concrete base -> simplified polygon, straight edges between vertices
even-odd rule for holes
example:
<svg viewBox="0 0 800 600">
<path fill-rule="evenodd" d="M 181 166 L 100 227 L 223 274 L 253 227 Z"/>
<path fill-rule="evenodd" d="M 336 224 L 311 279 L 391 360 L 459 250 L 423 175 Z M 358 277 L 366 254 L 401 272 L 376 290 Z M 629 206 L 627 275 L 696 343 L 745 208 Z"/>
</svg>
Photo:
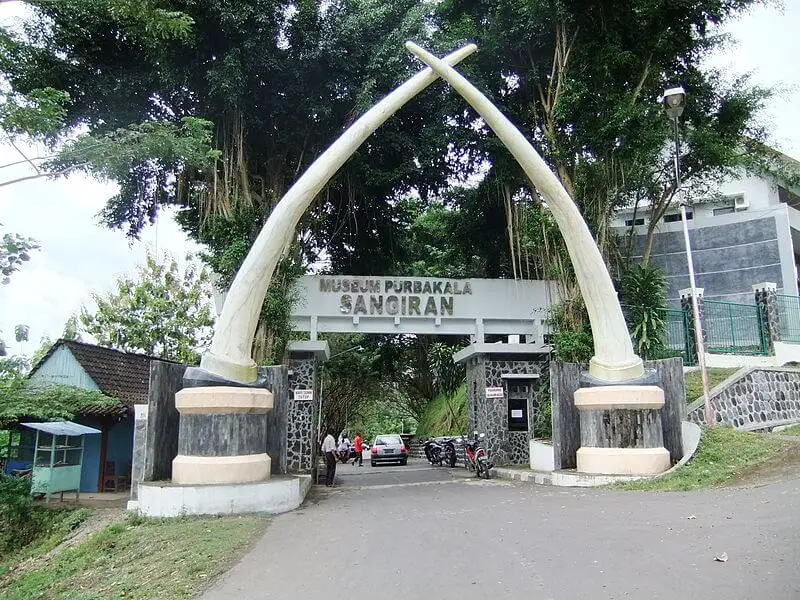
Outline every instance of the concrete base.
<svg viewBox="0 0 800 600">
<path fill-rule="evenodd" d="M 530 468 L 535 471 L 549 472 L 554 470 L 554 448 L 552 443 L 547 443 L 537 440 L 530 440 L 529 445 L 530 451 Z"/>
<path fill-rule="evenodd" d="M 577 471 L 584 473 L 612 475 L 653 475 L 667 471 L 671 465 L 669 452 L 664 448 L 611 448 L 581 447 L 577 452 Z"/>
<path fill-rule="evenodd" d="M 144 517 L 169 518 L 190 515 L 224 515 L 254 513 L 276 514 L 293 510 L 301 505 L 312 483 L 309 474 L 298 476 L 279 476 L 263 482 L 225 485 L 178 485 L 166 482 L 142 482 L 139 486 L 138 507 L 134 506 Z"/>
</svg>

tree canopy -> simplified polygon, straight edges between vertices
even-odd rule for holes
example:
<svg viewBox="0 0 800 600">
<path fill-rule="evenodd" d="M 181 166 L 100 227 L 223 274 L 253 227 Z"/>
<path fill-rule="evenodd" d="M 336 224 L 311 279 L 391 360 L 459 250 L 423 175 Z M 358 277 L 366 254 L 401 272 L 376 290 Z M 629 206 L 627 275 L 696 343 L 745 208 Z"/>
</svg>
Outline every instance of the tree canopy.
<svg viewBox="0 0 800 600">
<path fill-rule="evenodd" d="M 459 67 L 521 128 L 537 147 L 577 203 L 612 269 L 625 267 L 625 247 L 610 229 L 611 218 L 619 207 L 649 205 L 653 229 L 677 194 L 670 169 L 671 131 L 656 98 L 670 83 L 681 82 L 690 95 L 682 122 L 684 179 L 687 185 L 704 185 L 754 159 L 766 134 L 754 117 L 769 92 L 702 67 L 703 59 L 725 43 L 717 28 L 760 0 L 704 0 L 697 2 L 531 0 L 334 0 L 330 2 L 277 2 L 273 0 L 100 0 L 30 0 L 31 15 L 21 28 L 0 30 L 0 72 L 7 83 L 0 123 L 7 136 L 28 134 L 54 145 L 55 155 L 43 162 L 44 172 L 59 174 L 81 169 L 120 185 L 103 214 L 105 222 L 134 236 L 166 205 L 180 206 L 179 221 L 194 239 L 208 246 L 205 258 L 224 283 L 232 278 L 276 201 L 316 156 L 365 109 L 420 67 L 402 48 L 408 38 L 441 52 L 475 40 L 480 52 Z M 348 162 L 312 205 L 265 301 L 254 347 L 257 361 L 279 360 L 287 335 L 293 280 L 311 264 L 354 275 L 408 272 L 422 275 L 551 278 L 559 279 L 567 301 L 562 323 L 581 333 L 586 329 L 569 260 L 552 217 L 510 156 L 478 117 L 448 87 L 436 83 L 389 120 Z"/>
<path fill-rule="evenodd" d="M 201 350 L 209 344 L 213 322 L 208 272 L 204 268 L 198 269 L 190 261 L 182 271 L 174 259 L 158 260 L 148 253 L 144 265 L 138 267 L 138 278 L 120 277 L 116 282 L 116 289 L 106 294 L 94 294 L 93 298 L 97 306 L 93 312 L 85 307 L 81 309 L 80 321 L 83 331 L 94 337 L 100 345 L 126 351 L 141 352 L 152 356 L 189 364 L 197 364 Z M 68 321 L 65 331 L 75 326 Z"/>
</svg>

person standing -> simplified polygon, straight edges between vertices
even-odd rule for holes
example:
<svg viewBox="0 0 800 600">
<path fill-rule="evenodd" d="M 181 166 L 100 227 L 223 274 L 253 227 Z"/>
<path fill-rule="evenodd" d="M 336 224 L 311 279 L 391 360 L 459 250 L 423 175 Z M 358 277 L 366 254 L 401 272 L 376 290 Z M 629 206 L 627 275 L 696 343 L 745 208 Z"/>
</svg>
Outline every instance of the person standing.
<svg viewBox="0 0 800 600">
<path fill-rule="evenodd" d="M 325 458 L 326 468 L 326 487 L 330 487 L 334 484 L 336 465 L 336 440 L 329 430 L 322 444 L 322 451 Z"/>
<path fill-rule="evenodd" d="M 357 461 L 360 467 L 363 467 L 363 454 L 362 456 L 363 449 L 363 445 L 362 440 L 360 434 L 357 433 L 354 439 L 354 449 L 356 456 L 353 462 L 354 467 Z"/>
</svg>

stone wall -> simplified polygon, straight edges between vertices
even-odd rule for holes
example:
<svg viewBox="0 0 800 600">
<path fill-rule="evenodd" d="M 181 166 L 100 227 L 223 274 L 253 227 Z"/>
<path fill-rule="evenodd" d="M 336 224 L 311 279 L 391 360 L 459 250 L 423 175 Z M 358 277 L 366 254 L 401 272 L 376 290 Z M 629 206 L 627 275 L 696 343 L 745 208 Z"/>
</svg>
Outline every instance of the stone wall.
<svg viewBox="0 0 800 600">
<path fill-rule="evenodd" d="M 146 437 L 147 441 L 144 456 L 143 480 L 148 481 L 169 480 L 172 475 L 172 462 L 178 452 L 179 422 L 179 414 L 175 406 L 175 394 L 183 388 L 183 376 L 187 365 L 169 363 L 153 360 L 150 366 Z"/>
<path fill-rule="evenodd" d="M 288 362 L 289 368 L 292 372 L 289 382 L 287 430 L 287 467 L 290 473 L 310 473 L 316 459 L 316 419 L 319 394 L 317 372 L 317 360 L 310 354 L 292 355 Z M 295 399 L 294 390 L 313 390 L 313 397 L 309 400 L 301 400 Z"/>
<path fill-rule="evenodd" d="M 258 367 L 258 377 L 264 387 L 273 393 L 273 409 L 266 414 L 266 453 L 271 457 L 271 475 L 286 474 L 288 469 L 287 450 L 288 404 L 289 387 L 288 380 L 288 369 L 284 364 L 275 366 L 264 366 Z"/>
<path fill-rule="evenodd" d="M 508 374 L 542 376 L 547 366 L 546 360 L 522 360 L 516 355 L 478 355 L 467 360 L 468 421 L 470 432 L 475 430 L 486 434 L 485 446 L 493 462 L 498 465 L 529 464 L 529 441 L 532 437 L 534 424 L 539 416 L 542 399 L 542 394 L 546 394 L 541 385 L 528 397 L 528 431 L 508 431 L 508 393 L 501 399 L 486 398 L 485 388 L 490 387 L 505 387 L 506 380 L 501 375 Z M 536 388 L 536 379 L 532 377 L 532 382 Z"/>
<path fill-rule="evenodd" d="M 800 369 L 792 369 L 784 367 L 750 367 L 742 369 L 712 390 L 709 395 L 715 423 L 747 431 L 753 431 L 796 422 L 800 422 Z M 701 425 L 705 424 L 705 415 L 704 402 L 702 398 L 689 405 L 687 409 L 687 420 Z"/>
</svg>

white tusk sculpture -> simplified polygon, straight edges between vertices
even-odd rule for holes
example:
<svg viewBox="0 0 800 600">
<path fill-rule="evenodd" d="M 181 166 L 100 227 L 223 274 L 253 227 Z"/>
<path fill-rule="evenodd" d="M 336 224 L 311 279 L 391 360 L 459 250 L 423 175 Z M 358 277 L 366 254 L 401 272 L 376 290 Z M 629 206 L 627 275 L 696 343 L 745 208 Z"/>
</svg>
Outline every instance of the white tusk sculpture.
<svg viewBox="0 0 800 600">
<path fill-rule="evenodd" d="M 587 309 L 593 333 L 595 354 L 590 361 L 589 373 L 596 378 L 610 382 L 620 382 L 640 378 L 644 373 L 642 360 L 635 354 L 617 296 L 604 261 L 580 212 L 553 172 L 523 135 L 503 114 L 496 106 L 449 64 L 409 41 L 405 47 L 431 68 L 463 97 L 487 123 L 513 155 L 535 187 L 545 198 L 565 241 Z"/>
<path fill-rule="evenodd" d="M 276 205 L 253 245 L 230 287 L 220 316 L 216 324 L 210 349 L 202 357 L 201 368 L 226 380 L 243 383 L 251 383 L 257 380 L 256 366 L 251 356 L 251 348 L 265 294 L 278 261 L 294 239 L 297 223 L 316 196 L 345 162 L 374 131 L 411 99 L 436 80 L 437 76 L 432 69 L 426 68 L 398 87 L 364 114 L 339 137 L 323 154 L 319 156 Z M 444 64 L 455 65 L 475 51 L 477 46 L 470 44 L 443 58 Z"/>
</svg>

